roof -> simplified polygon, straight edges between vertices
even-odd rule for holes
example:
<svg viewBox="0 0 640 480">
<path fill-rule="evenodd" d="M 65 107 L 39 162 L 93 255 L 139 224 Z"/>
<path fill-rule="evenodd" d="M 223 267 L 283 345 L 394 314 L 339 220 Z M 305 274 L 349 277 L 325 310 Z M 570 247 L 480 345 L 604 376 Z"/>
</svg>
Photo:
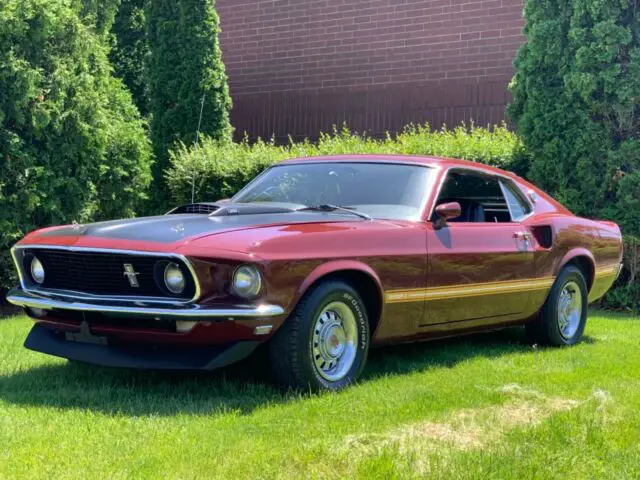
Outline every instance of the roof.
<svg viewBox="0 0 640 480">
<path fill-rule="evenodd" d="M 339 155 L 334 155 L 303 157 L 290 159 L 279 162 L 282 164 L 305 162 L 318 162 L 322 161 L 345 162 L 403 163 L 412 163 L 437 167 L 450 168 L 460 167 L 461 168 L 471 168 L 483 170 L 487 172 L 515 177 L 513 173 L 477 162 L 466 160 L 432 156 L 420 156 L 387 154 L 343 154 Z"/>
</svg>

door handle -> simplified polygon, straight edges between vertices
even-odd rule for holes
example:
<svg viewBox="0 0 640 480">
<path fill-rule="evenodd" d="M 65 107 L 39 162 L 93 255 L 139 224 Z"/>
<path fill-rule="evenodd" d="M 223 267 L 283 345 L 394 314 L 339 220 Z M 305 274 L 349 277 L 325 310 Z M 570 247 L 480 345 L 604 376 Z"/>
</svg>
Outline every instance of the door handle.
<svg viewBox="0 0 640 480">
<path fill-rule="evenodd" d="M 530 232 L 522 231 L 518 231 L 513 233 L 513 238 L 521 239 L 525 241 L 529 241 L 532 239 L 532 235 Z"/>
</svg>

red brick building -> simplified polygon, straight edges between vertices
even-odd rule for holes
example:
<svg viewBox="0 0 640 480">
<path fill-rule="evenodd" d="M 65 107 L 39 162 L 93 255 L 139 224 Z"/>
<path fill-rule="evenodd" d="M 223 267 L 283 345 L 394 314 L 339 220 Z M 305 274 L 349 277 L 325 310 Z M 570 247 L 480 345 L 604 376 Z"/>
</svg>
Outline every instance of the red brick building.
<svg viewBox="0 0 640 480">
<path fill-rule="evenodd" d="M 221 42 L 234 103 L 233 122 L 238 132 L 248 131 L 251 136 L 269 137 L 274 132 L 280 139 L 290 133 L 295 137 L 313 136 L 345 121 L 354 129 L 380 135 L 387 131 L 396 131 L 409 122 L 427 122 L 436 127 L 473 120 L 480 124 L 495 123 L 504 119 L 504 108 L 508 100 L 507 86 L 513 74 L 512 61 L 517 49 L 523 42 L 522 0 L 216 0 L 222 26 Z"/>
</svg>

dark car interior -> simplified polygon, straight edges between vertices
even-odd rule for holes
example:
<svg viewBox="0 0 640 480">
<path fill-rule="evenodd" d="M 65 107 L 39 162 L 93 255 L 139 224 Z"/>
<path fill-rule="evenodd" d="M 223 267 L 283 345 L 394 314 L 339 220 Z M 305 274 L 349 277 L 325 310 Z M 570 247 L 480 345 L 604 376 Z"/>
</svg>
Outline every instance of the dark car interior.
<svg viewBox="0 0 640 480">
<path fill-rule="evenodd" d="M 438 198 L 436 205 L 451 202 L 459 202 L 462 214 L 449 222 L 481 222 L 508 223 L 513 221 L 509 205 L 515 202 L 512 209 L 518 211 L 526 210 L 526 206 L 512 192 L 508 192 L 509 197 L 509 204 L 498 180 L 493 177 L 453 171 L 449 173 Z"/>
</svg>

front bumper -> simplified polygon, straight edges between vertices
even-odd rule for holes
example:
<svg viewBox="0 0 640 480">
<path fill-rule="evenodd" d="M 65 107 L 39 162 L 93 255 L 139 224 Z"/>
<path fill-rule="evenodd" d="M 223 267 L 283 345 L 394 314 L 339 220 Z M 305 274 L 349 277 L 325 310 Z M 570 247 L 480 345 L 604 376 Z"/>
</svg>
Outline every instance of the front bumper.
<svg viewBox="0 0 640 480">
<path fill-rule="evenodd" d="M 24 346 L 31 350 L 76 361 L 107 367 L 160 370 L 213 370 L 242 360 L 250 355 L 260 343 L 255 341 L 243 341 L 221 346 L 190 347 L 177 347 L 173 345 L 162 346 L 120 345 L 107 345 L 107 339 L 92 335 L 86 323 L 79 334 L 75 334 L 56 332 L 39 325 L 33 327 L 26 340 Z"/>
<path fill-rule="evenodd" d="M 8 292 L 7 299 L 11 304 L 25 308 L 45 310 L 61 310 L 103 313 L 101 314 L 129 315 L 154 318 L 193 320 L 220 320 L 242 318 L 254 319 L 280 316 L 285 312 L 281 306 L 265 304 L 255 306 L 251 305 L 224 306 L 218 307 L 205 307 L 195 304 L 173 303 L 159 302 L 150 300 L 101 299 L 94 297 L 79 298 L 53 292 L 35 291 L 27 291 L 19 287 Z"/>
</svg>

